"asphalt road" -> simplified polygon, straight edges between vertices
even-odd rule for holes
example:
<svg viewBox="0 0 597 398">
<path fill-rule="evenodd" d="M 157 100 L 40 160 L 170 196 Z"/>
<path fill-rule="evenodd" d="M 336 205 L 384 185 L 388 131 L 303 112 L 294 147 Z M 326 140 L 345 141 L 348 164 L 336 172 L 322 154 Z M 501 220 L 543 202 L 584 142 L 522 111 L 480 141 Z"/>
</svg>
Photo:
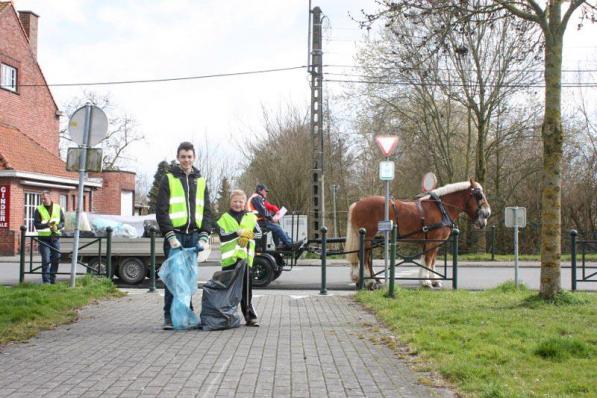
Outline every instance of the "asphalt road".
<svg viewBox="0 0 597 398">
<path fill-rule="evenodd" d="M 514 280 L 514 268 L 512 264 L 504 263 L 490 263 L 464 262 L 459 266 L 458 277 L 458 288 L 475 290 L 491 288 L 509 280 Z M 319 290 L 321 286 L 321 267 L 314 265 L 300 265 L 289 271 L 283 272 L 281 276 L 270 284 L 267 289 L 308 290 Z M 350 268 L 337 260 L 327 267 L 327 290 L 355 290 L 355 285 L 350 280 Z M 522 262 L 519 268 L 519 280 L 531 289 L 539 289 L 540 269 L 537 262 Z M 19 269 L 19 263 L 0 258 L 0 285 L 13 285 L 18 283 Z M 199 284 L 203 283 L 209 279 L 213 273 L 219 269 L 214 263 L 203 263 L 199 268 Z M 395 275 L 400 278 L 418 278 L 418 269 L 411 267 L 398 267 Z M 571 271 L 568 265 L 564 263 L 562 271 L 562 287 L 568 291 L 571 287 Z M 597 274 L 592 278 L 596 282 L 578 282 L 577 290 L 584 290 L 597 291 Z M 417 287 L 419 281 L 398 280 L 397 285 Z M 36 283 L 40 282 L 41 275 L 26 275 L 24 280 Z M 70 264 L 61 264 L 59 271 L 67 274 L 70 270 Z M 587 274 L 597 272 L 597 263 L 590 263 L 591 269 L 587 269 Z M 148 288 L 150 284 L 148 280 L 135 287 L 142 288 Z M 452 281 L 443 281 L 443 288 L 451 288 Z M 57 280 L 68 280 L 69 275 L 59 275 Z M 376 267 L 376 271 L 383 271 L 383 266 Z M 448 267 L 448 277 L 451 277 L 451 269 Z M 121 287 L 132 287 L 128 285 L 120 284 L 116 281 Z M 79 272 L 84 272 L 83 267 L 79 267 Z M 309 261 L 308 264 L 315 264 L 315 261 Z"/>
</svg>

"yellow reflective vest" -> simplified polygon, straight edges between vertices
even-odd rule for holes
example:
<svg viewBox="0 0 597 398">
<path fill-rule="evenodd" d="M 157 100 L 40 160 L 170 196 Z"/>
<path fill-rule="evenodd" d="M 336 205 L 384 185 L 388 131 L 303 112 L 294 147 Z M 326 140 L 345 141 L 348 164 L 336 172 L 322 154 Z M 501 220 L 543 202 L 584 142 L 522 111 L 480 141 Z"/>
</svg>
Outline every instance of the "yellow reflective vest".
<svg viewBox="0 0 597 398">
<path fill-rule="evenodd" d="M 43 203 L 36 208 L 41 218 L 41 223 L 45 224 L 49 224 L 50 222 L 60 223 L 61 213 L 61 207 L 57 204 L 53 204 L 51 214 L 49 214 Z M 57 236 L 61 236 L 61 232 L 59 229 L 55 232 L 51 231 L 50 227 L 42 229 L 38 229 L 37 232 L 38 236 L 44 237 Z"/>
<path fill-rule="evenodd" d="M 167 173 L 170 194 L 169 201 L 169 216 L 173 227 L 178 228 L 186 225 L 189 219 L 191 209 L 187 209 L 187 205 L 191 203 L 188 197 L 188 190 L 186 194 L 182 184 L 179 178 L 170 173 Z M 201 228 L 201 224 L 203 219 L 204 205 L 204 199 L 206 183 L 205 178 L 201 177 L 196 179 L 196 187 L 197 185 L 195 201 L 195 221 L 197 228 Z"/>
<path fill-rule="evenodd" d="M 223 268 L 232 266 L 238 261 L 236 260 L 246 259 L 250 268 L 252 266 L 255 253 L 255 242 L 253 239 L 249 240 L 246 248 L 244 248 L 238 244 L 239 237 L 237 237 L 221 244 L 220 248 L 222 259 L 221 263 Z M 252 213 L 246 213 L 243 216 L 239 225 L 235 218 L 228 213 L 224 213 L 217 222 L 218 226 L 226 233 L 231 233 L 243 229 L 253 231 L 257 223 L 257 217 Z"/>
</svg>

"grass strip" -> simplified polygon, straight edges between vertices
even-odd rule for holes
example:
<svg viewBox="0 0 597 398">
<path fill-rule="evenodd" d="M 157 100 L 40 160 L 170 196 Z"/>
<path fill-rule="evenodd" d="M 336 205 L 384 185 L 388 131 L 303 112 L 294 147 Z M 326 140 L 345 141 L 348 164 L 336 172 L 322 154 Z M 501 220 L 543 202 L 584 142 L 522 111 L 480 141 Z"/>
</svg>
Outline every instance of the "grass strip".
<svg viewBox="0 0 597 398">
<path fill-rule="evenodd" d="M 69 288 L 67 283 L 63 282 L 52 285 L 33 284 L 27 283 L 11 287 L 0 286 L 0 345 L 15 341 L 24 341 L 34 336 L 40 331 L 54 328 L 59 325 L 71 322 L 76 319 L 78 309 L 99 299 L 122 297 L 124 294 L 117 289 L 112 282 L 105 278 L 86 276 L 77 280 L 76 288 Z"/>
<path fill-rule="evenodd" d="M 440 291 L 399 289 L 394 299 L 387 298 L 384 291 L 357 293 L 357 300 L 374 311 L 378 318 L 383 321 L 418 360 L 439 373 L 459 390 L 463 396 L 489 398 L 512 397 L 596 397 L 597 391 L 597 294 L 561 292 L 552 302 L 545 302 L 538 297 L 536 292 L 522 288 L 516 289 L 511 281 L 494 289 L 480 292 L 462 291 Z"/>
</svg>

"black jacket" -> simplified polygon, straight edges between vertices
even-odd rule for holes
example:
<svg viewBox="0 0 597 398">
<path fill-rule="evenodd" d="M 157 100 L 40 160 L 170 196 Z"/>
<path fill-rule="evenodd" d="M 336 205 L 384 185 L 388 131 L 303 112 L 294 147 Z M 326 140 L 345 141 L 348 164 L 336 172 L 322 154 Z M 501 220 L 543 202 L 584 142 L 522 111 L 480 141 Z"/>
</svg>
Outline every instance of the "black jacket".
<svg viewBox="0 0 597 398">
<path fill-rule="evenodd" d="M 196 179 L 202 176 L 194 166 L 191 173 L 187 176 L 181 168 L 177 165 L 172 168 L 169 172 L 181 181 L 187 200 L 186 207 L 190 214 L 187 224 L 175 229 L 172 225 L 169 215 L 170 192 L 169 187 L 168 177 L 164 176 L 161 181 L 157 199 L 156 214 L 156 218 L 162 234 L 167 237 L 173 233 L 173 231 L 188 233 L 192 232 L 198 229 L 200 233 L 200 237 L 208 237 L 212 230 L 211 208 L 209 200 L 209 193 L 206 185 L 204 196 L 204 210 L 202 223 L 200 228 L 197 228 L 195 221 L 195 207 L 197 186 Z"/>
<path fill-rule="evenodd" d="M 258 193 L 257 194 L 256 196 L 255 194 L 251 200 L 251 203 L 257 212 L 260 219 L 263 218 L 272 222 L 273 214 L 265 208 L 265 198 Z"/>
</svg>

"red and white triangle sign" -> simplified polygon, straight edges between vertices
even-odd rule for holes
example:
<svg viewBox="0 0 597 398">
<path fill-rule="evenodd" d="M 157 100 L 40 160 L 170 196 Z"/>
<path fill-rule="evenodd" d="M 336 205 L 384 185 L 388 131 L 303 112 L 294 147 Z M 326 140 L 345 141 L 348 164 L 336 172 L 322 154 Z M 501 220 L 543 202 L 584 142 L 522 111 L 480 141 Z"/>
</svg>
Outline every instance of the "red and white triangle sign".
<svg viewBox="0 0 597 398">
<path fill-rule="evenodd" d="M 385 157 L 392 155 L 396 149 L 398 142 L 399 138 L 396 136 L 376 136 L 375 141 Z"/>
</svg>

